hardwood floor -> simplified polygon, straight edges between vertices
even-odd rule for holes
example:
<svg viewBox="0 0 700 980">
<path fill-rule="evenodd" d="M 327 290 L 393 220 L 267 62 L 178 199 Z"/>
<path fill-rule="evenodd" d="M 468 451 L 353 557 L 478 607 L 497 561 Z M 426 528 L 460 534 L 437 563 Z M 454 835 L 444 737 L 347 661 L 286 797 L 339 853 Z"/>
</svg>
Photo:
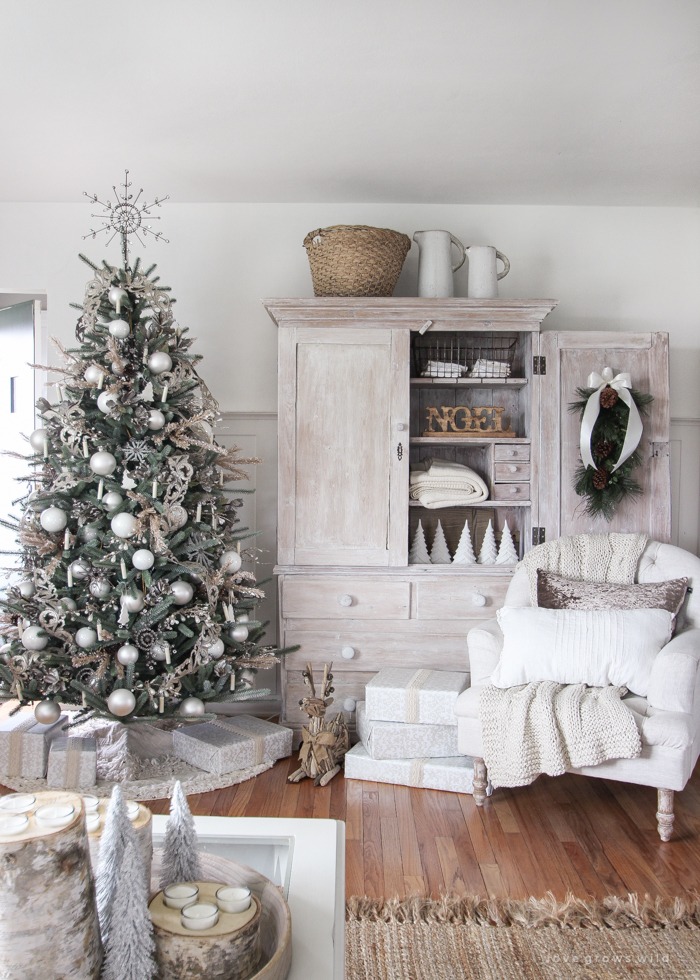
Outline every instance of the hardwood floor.
<svg viewBox="0 0 700 980">
<path fill-rule="evenodd" d="M 514 898 L 541 897 L 550 890 L 560 900 L 569 892 L 583 898 L 635 892 L 668 899 L 700 889 L 700 772 L 695 775 L 682 794 L 676 794 L 675 836 L 669 844 L 661 843 L 656 830 L 656 791 L 650 788 L 570 775 L 557 778 L 540 777 L 532 786 L 513 790 L 498 789 L 483 808 L 475 807 L 472 796 L 344 779 L 341 773 L 325 788 L 315 788 L 310 781 L 289 785 L 285 776 L 298 766 L 295 757 L 283 760 L 256 779 L 222 790 L 189 798 L 192 813 L 206 815 L 330 818 L 346 821 L 346 894 L 378 897 L 475 893 Z M 167 813 L 169 800 L 149 804 L 156 813 Z"/>
</svg>

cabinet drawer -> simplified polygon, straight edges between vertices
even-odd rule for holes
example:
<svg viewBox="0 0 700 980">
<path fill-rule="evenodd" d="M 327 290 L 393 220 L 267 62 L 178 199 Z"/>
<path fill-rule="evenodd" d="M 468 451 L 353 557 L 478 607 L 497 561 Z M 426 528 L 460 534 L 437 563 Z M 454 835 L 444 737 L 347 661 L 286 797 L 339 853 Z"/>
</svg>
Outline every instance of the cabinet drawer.
<svg viewBox="0 0 700 980">
<path fill-rule="evenodd" d="M 530 464 L 521 462 L 497 462 L 494 469 L 496 482 L 521 482 L 530 480 Z"/>
<path fill-rule="evenodd" d="M 526 461 L 530 461 L 530 444 L 524 444 L 512 445 L 504 444 L 495 444 L 495 460 L 500 461 L 517 460 Z"/>
<path fill-rule="evenodd" d="M 371 670 L 377 671 L 384 667 L 469 671 L 469 663 L 466 633 L 474 624 L 470 623 L 459 636 L 398 634 L 393 627 L 388 636 L 355 630 L 329 631 L 285 630 L 284 645 L 300 645 L 301 649 L 283 657 L 286 672 L 304 669 L 308 660 L 315 669 L 322 668 L 324 663 L 333 661 L 334 669 L 353 672 Z M 490 617 L 482 610 L 482 621 Z"/>
<path fill-rule="evenodd" d="M 357 701 L 365 699 L 365 686 L 375 675 L 376 671 L 362 671 L 346 672 L 334 669 L 332 686 L 334 690 L 331 696 L 334 700 L 327 713 L 330 718 L 339 711 L 343 711 L 343 703 L 347 697 Z M 309 688 L 305 685 L 301 671 L 287 671 L 286 676 L 286 685 L 284 703 L 285 722 L 298 725 L 308 725 L 309 720 L 299 706 L 299 701 L 310 694 Z M 319 685 L 323 675 L 318 669 L 315 674 L 315 682 Z M 350 717 L 354 724 L 355 717 L 354 712 Z"/>
<path fill-rule="evenodd" d="M 336 619 L 404 620 L 410 617 L 410 584 L 406 582 L 384 581 L 371 578 L 357 579 L 334 576 L 320 577 L 308 576 L 289 576 L 284 579 L 282 586 L 282 614 L 285 618 Z"/>
<path fill-rule="evenodd" d="M 493 489 L 493 499 L 502 501 L 509 500 L 530 500 L 530 487 L 529 483 L 495 483 Z"/>
<path fill-rule="evenodd" d="M 475 577 L 474 582 L 451 582 L 446 579 L 435 581 L 417 583 L 417 618 L 425 620 L 485 620 L 493 617 L 496 610 L 502 606 L 513 575 L 508 574 L 501 578 L 488 576 L 480 581 Z M 469 623 L 465 631 L 477 623 Z"/>
</svg>

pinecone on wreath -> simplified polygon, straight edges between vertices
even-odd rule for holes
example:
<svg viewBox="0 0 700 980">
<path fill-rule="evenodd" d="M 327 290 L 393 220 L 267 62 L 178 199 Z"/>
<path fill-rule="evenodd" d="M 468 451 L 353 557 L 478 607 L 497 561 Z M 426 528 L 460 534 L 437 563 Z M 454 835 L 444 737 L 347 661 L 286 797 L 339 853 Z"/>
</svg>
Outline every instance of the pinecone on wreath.
<svg viewBox="0 0 700 980">
<path fill-rule="evenodd" d="M 619 397 L 617 391 L 609 386 L 608 386 L 600 393 L 600 404 L 603 408 L 608 409 L 612 408 L 617 402 Z"/>
<path fill-rule="evenodd" d="M 613 449 L 612 443 L 602 439 L 597 442 L 595 449 L 595 454 L 598 458 L 603 459 L 607 458 L 611 453 Z"/>
<path fill-rule="evenodd" d="M 608 471 L 603 468 L 598 468 L 594 474 L 592 480 L 594 488 L 602 491 L 607 486 L 609 475 Z"/>
</svg>

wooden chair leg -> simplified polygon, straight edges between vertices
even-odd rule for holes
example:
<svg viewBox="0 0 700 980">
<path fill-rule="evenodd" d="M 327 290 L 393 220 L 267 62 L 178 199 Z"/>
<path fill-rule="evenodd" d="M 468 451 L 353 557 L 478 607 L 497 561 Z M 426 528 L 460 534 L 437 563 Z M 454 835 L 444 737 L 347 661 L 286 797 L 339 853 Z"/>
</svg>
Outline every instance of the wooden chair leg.
<svg viewBox="0 0 700 980">
<path fill-rule="evenodd" d="M 656 815 L 658 823 L 658 832 L 662 841 L 667 842 L 671 839 L 673 830 L 674 816 L 674 791 L 666 789 L 658 789 L 658 810 Z"/>
<path fill-rule="evenodd" d="M 487 786 L 488 780 L 486 764 L 483 759 L 474 758 L 473 783 L 473 797 L 474 801 L 477 806 L 483 806 L 487 798 Z"/>
</svg>

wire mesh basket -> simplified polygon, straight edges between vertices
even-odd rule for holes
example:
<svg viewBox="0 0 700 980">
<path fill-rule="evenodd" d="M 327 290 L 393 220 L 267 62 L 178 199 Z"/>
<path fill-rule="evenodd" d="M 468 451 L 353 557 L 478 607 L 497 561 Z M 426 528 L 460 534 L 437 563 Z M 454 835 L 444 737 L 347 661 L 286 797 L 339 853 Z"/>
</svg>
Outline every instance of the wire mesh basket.
<svg viewBox="0 0 700 980">
<path fill-rule="evenodd" d="M 468 377 L 477 378 L 504 379 L 509 377 L 513 370 L 517 341 L 517 337 L 499 336 L 480 338 L 473 335 L 456 332 L 423 336 L 419 334 L 413 336 L 412 361 L 412 377 L 441 378 L 453 380 Z"/>
</svg>

